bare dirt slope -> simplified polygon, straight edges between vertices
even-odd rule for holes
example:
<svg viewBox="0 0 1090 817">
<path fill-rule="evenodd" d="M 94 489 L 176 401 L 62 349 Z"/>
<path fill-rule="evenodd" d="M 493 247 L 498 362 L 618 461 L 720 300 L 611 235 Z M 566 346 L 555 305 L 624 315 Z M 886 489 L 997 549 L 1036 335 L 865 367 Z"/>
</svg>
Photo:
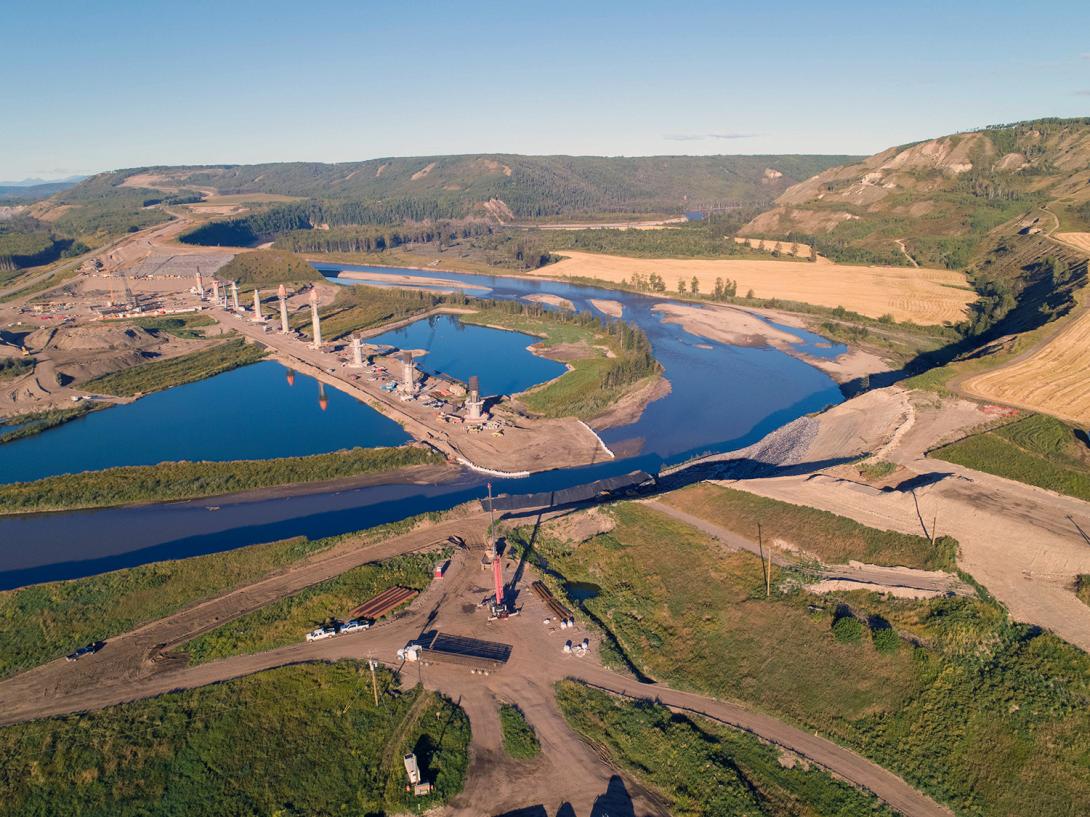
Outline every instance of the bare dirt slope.
<svg viewBox="0 0 1090 817">
<path fill-rule="evenodd" d="M 1090 503 L 929 458 L 925 452 L 990 420 L 977 404 L 898 389 L 884 389 L 866 393 L 817 417 L 801 418 L 731 458 L 726 456 L 706 460 L 710 475 L 732 480 L 729 485 L 768 497 L 827 510 L 877 528 L 929 536 L 934 532 L 955 537 L 960 545 L 958 563 L 1003 603 L 1015 619 L 1043 627 L 1090 652 L 1090 609 L 1071 592 L 1075 575 L 1090 572 L 1090 547 L 1080 531 L 1090 529 Z M 903 480 L 887 491 L 863 483 L 842 464 L 862 454 L 874 454 L 903 468 Z"/>
<path fill-rule="evenodd" d="M 922 325 L 958 322 L 964 318 L 966 308 L 976 297 L 963 273 L 950 270 L 809 263 L 766 260 L 643 259 L 564 250 L 562 261 L 539 270 L 537 274 L 592 278 L 615 283 L 631 278 L 635 272 L 646 277 L 653 273 L 663 276 L 669 289 L 675 289 L 679 278 L 687 283 L 696 276 L 701 292 L 712 292 L 717 278 L 735 280 L 739 295 L 753 291 L 757 298 L 778 298 L 834 308 L 839 306 L 876 319 L 887 314 L 899 321 L 912 321 Z"/>
</svg>

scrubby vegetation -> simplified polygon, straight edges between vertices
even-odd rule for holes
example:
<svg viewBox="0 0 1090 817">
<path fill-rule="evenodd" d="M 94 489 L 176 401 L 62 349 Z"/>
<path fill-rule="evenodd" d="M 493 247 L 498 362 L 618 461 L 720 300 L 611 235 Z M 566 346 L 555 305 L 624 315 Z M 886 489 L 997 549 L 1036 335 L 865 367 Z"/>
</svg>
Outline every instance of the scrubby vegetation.
<svg viewBox="0 0 1090 817">
<path fill-rule="evenodd" d="M 222 553 L 151 563 L 69 581 L 47 582 L 0 593 L 0 678 L 57 658 L 89 642 L 103 640 L 168 615 L 191 604 L 253 581 L 348 539 L 374 543 L 409 530 L 424 518 L 436 518 L 433 513 L 347 535 L 310 541 L 299 538 L 233 549 Z"/>
<path fill-rule="evenodd" d="M 874 564 L 911 567 L 932 570 L 951 570 L 955 568 L 956 542 L 948 537 L 937 538 L 934 548 L 926 537 L 875 529 L 826 511 L 763 497 L 746 492 L 709 484 L 698 484 L 664 495 L 663 501 L 752 539 L 757 539 L 759 523 L 766 541 L 783 540 L 827 563 L 843 563 L 856 560 Z"/>
<path fill-rule="evenodd" d="M 750 735 L 701 719 L 692 719 L 656 705 L 624 701 L 572 681 L 562 681 L 556 687 L 558 704 L 571 727 L 605 752 L 610 761 L 624 769 L 664 797 L 675 817 L 722 817 L 740 815 L 751 817 L 876 817 L 892 817 L 893 812 L 879 803 L 876 798 L 803 761 L 791 757 Z"/>
<path fill-rule="evenodd" d="M 70 408 L 53 409 L 9 417 L 4 420 L 6 425 L 13 426 L 5 431 L 0 425 L 0 444 L 37 434 L 83 416 L 92 411 L 105 407 L 90 401 L 83 401 Z"/>
<path fill-rule="evenodd" d="M 167 462 L 149 466 L 125 466 L 45 478 L 30 482 L 0 484 L 0 513 L 18 513 L 65 510 L 155 501 L 168 501 L 214 496 L 275 486 L 323 481 L 390 471 L 414 465 L 442 462 L 442 458 L 430 449 L 406 446 L 394 448 L 358 448 L 308 456 L 219 462 Z"/>
<path fill-rule="evenodd" d="M 153 361 L 87 381 L 83 386 L 87 391 L 124 397 L 131 397 L 205 379 L 239 367 L 260 361 L 265 357 L 265 351 L 259 346 L 237 339 L 200 351 L 161 361 Z"/>
<path fill-rule="evenodd" d="M 759 561 L 752 554 L 722 551 L 698 532 L 638 504 L 614 505 L 618 526 L 575 547 L 537 532 L 531 558 L 544 566 L 556 593 L 563 593 L 563 581 L 598 584 L 599 594 L 582 602 L 582 609 L 606 633 L 605 654 L 626 660 L 647 676 L 719 697 L 740 700 L 828 736 L 864 754 L 965 815 L 1020 814 L 1077 817 L 1090 792 L 1090 657 L 1054 636 L 1010 620 L 1003 609 L 987 599 L 960 597 L 911 602 L 858 591 L 815 596 L 800 590 L 797 577 L 773 568 L 773 597 L 766 599 Z M 833 622 L 850 613 L 872 637 L 840 642 L 834 633 Z M 527 546 L 530 530 L 509 537 L 519 551 Z"/>
<path fill-rule="evenodd" d="M 534 730 L 527 721 L 523 713 L 517 706 L 510 704 L 502 704 L 499 709 L 499 714 L 503 739 L 504 750 L 513 758 L 523 760 L 532 758 L 540 754 L 540 745 Z"/>
<path fill-rule="evenodd" d="M 545 241 L 552 251 L 574 250 L 646 258 L 762 258 L 782 257 L 791 260 L 794 256 L 778 253 L 774 256 L 736 242 L 733 237 L 739 228 L 758 212 L 754 207 L 741 207 L 724 213 L 717 213 L 703 219 L 652 230 L 628 229 L 598 229 L 538 231 L 539 240 Z"/>
<path fill-rule="evenodd" d="M 382 562 L 360 566 L 226 623 L 188 642 L 184 648 L 192 663 L 200 663 L 237 654 L 258 652 L 301 641 L 310 630 L 334 620 L 345 621 L 352 608 L 394 585 L 423 589 L 430 582 L 437 554 L 433 552 L 401 556 Z"/>
<path fill-rule="evenodd" d="M 146 329 L 156 334 L 162 332 L 183 339 L 197 339 L 205 337 L 202 329 L 216 324 L 215 319 L 205 314 L 193 313 L 161 317 L 148 317 L 131 319 L 126 322 L 132 325 Z"/>
<path fill-rule="evenodd" d="M 541 345 L 545 348 L 574 344 L 585 347 L 591 356 L 570 361 L 571 370 L 557 379 L 520 395 L 518 400 L 532 412 L 550 417 L 574 416 L 589 419 L 604 411 L 634 384 L 659 374 L 662 366 L 654 359 L 649 340 L 639 328 L 621 321 L 604 320 L 589 313 L 546 309 L 513 301 L 482 301 L 480 311 L 461 317 L 464 322 L 501 327 L 542 337 Z"/>
<path fill-rule="evenodd" d="M 974 469 L 1090 501 L 1090 453 L 1084 432 L 1077 430 L 1057 419 L 1043 415 L 1030 415 L 1006 425 L 973 435 L 932 451 L 931 456 Z"/>
<path fill-rule="evenodd" d="M 883 479 L 893 473 L 898 468 L 895 464 L 886 460 L 877 459 L 879 460 L 868 460 L 860 463 L 856 466 L 859 473 L 864 479 L 871 481 L 877 481 Z"/>
<path fill-rule="evenodd" d="M 136 817 L 144 815 L 342 814 L 348 805 L 358 814 L 421 812 L 448 800 L 462 789 L 468 763 L 469 722 L 455 704 L 418 686 L 406 693 L 397 692 L 396 678 L 384 670 L 380 676 L 382 695 L 376 707 L 363 663 L 345 662 L 286 667 L 223 683 L 113 707 L 94 713 L 30 722 L 0 729 L 0 754 L 4 759 L 4 813 L 26 817 L 64 814 L 109 817 Z M 403 754 L 415 751 L 424 776 L 436 786 L 433 794 L 419 799 L 404 790 Z"/>
<path fill-rule="evenodd" d="M 4 358 L 0 358 L 0 380 L 18 378 L 33 371 L 35 363 L 34 359 L 29 357 L 8 357 Z"/>
<path fill-rule="evenodd" d="M 1090 606 L 1090 574 L 1081 574 L 1076 576 L 1074 589 L 1077 598 L 1084 603 Z"/>
<path fill-rule="evenodd" d="M 53 233 L 50 225 L 26 216 L 6 220 L 0 220 L 0 273 L 10 272 L 55 261 L 72 242 L 60 239 Z"/>
<path fill-rule="evenodd" d="M 320 280 L 322 276 L 317 270 L 301 258 L 291 253 L 273 250 L 262 250 L 257 252 L 238 254 L 218 271 L 217 275 L 223 279 L 237 281 L 242 289 L 251 289 L 257 286 L 266 286 L 273 284 Z"/>
</svg>

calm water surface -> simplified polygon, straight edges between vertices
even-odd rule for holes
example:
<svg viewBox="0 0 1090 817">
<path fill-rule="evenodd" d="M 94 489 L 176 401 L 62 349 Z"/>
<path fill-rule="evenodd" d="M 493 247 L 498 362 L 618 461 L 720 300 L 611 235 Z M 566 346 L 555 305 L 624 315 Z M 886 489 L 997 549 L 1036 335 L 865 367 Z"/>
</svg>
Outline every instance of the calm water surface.
<svg viewBox="0 0 1090 817">
<path fill-rule="evenodd" d="M 125 465 L 148 465 L 166 461 L 256 459 L 317 454 L 355 446 L 370 447 L 399 445 L 411 439 L 398 424 L 368 406 L 331 387 L 323 387 L 326 407 L 322 410 L 318 381 L 298 373 L 293 374 L 294 386 L 288 382 L 288 370 L 277 362 L 266 361 L 247 366 L 201 381 L 161 391 L 125 405 L 104 409 L 43 433 L 0 445 L 0 482 L 26 481 L 54 475 Z"/>
<path fill-rule="evenodd" d="M 525 493 L 557 489 L 641 468 L 652 472 L 700 453 L 728 451 L 750 444 L 787 422 L 842 401 L 836 383 L 816 369 L 776 349 L 732 347 L 692 335 L 677 325 L 663 323 L 653 307 L 661 301 L 647 296 L 531 278 L 510 278 L 429 271 L 418 275 L 448 278 L 490 289 L 490 298 L 514 299 L 541 292 L 569 298 L 580 310 L 593 311 L 589 298 L 620 301 L 626 318 L 645 330 L 672 386 L 670 395 L 651 404 L 636 423 L 602 432 L 603 439 L 619 456 L 600 465 L 549 472 L 518 480 L 493 480 L 496 492 Z M 160 559 L 209 553 L 294 535 L 314 537 L 343 533 L 429 510 L 439 510 L 483 495 L 485 477 L 466 471 L 456 480 L 436 486 L 389 485 L 272 499 L 240 500 L 210 512 L 206 501 L 0 519 L 0 587 L 85 575 Z M 386 338 L 399 347 L 430 349 L 420 365 L 464 379 L 478 373 L 485 391 L 511 392 L 522 382 L 547 380 L 544 367 L 531 375 L 520 371 L 524 366 L 559 365 L 528 354 L 524 348 L 535 339 L 504 332 L 500 339 L 446 317 L 433 321 L 420 321 Z M 280 446 L 277 436 L 310 424 L 297 415 L 286 421 L 278 416 L 282 397 L 310 391 L 311 421 L 317 411 L 314 382 L 297 376 L 295 392 L 281 388 L 255 401 L 233 389 L 231 400 L 215 385 L 203 401 L 203 425 L 225 428 L 218 440 L 249 434 L 263 439 L 263 457 L 295 453 Z M 334 427 L 350 441 L 328 442 L 330 449 L 346 445 L 391 444 L 365 441 L 368 427 L 342 413 L 341 400 L 371 411 L 329 388 L 329 414 L 337 421 L 317 425 Z M 846 348 L 794 327 L 780 327 L 804 339 L 799 350 L 813 357 L 836 357 Z M 147 462 L 183 457 L 197 459 L 189 447 L 158 439 L 163 420 L 145 420 L 151 444 L 182 453 L 147 455 Z M 318 265 L 329 276 L 341 269 L 412 274 L 411 269 Z M 83 443 L 85 462 L 102 455 L 93 441 Z M 253 416 L 271 414 L 263 433 L 253 431 Z M 54 443 L 47 460 L 68 454 L 64 447 Z M 72 429 L 97 418 L 93 416 L 70 425 Z M 45 463 L 46 471 L 59 472 L 54 462 Z M 224 453 L 220 460 L 241 456 Z"/>
<path fill-rule="evenodd" d="M 463 323 L 455 316 L 439 314 L 369 339 L 371 343 L 392 345 L 406 350 L 425 350 L 427 354 L 416 359 L 418 367 L 430 373 L 443 372 L 466 383 L 471 375 L 479 375 L 481 393 L 486 396 L 517 393 L 563 374 L 566 367 L 561 363 L 540 357 L 528 351 L 527 347 L 538 342 L 539 338 L 521 333 L 499 330 Z"/>
</svg>

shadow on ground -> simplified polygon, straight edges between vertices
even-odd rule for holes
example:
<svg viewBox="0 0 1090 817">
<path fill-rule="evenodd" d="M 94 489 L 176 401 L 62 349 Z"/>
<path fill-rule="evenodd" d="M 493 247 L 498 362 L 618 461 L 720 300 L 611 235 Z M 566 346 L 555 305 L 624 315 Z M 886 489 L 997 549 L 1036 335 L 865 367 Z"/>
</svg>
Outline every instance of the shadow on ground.
<svg viewBox="0 0 1090 817">
<path fill-rule="evenodd" d="M 588 815 L 579 815 L 570 803 L 563 803 L 553 815 L 541 804 L 506 812 L 495 817 L 635 817 L 636 814 L 632 799 L 622 778 L 618 775 L 613 775 L 610 779 L 606 791 L 597 797 Z"/>
</svg>

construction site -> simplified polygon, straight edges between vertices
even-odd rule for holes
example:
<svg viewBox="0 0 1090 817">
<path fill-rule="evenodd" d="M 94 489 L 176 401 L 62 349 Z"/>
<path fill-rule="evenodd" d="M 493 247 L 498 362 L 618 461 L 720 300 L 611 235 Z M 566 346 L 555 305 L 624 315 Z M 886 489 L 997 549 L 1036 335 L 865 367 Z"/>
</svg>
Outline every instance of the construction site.
<svg viewBox="0 0 1090 817">
<path fill-rule="evenodd" d="M 528 416 L 512 407 L 507 395 L 483 395 L 475 375 L 462 382 L 444 373 L 421 371 L 411 351 L 366 342 L 383 328 L 332 341 L 323 338 L 320 306 L 329 301 L 335 287 L 320 282 L 265 292 L 257 288 L 242 296 L 237 281 L 222 280 L 216 273 L 231 257 L 225 253 L 187 252 L 170 255 L 150 245 L 146 255 L 135 260 L 122 251 L 85 261 L 77 277 L 44 297 L 0 308 L 4 342 L 12 356 L 33 357 L 37 364 L 33 373 L 11 385 L 2 404 L 3 414 L 11 415 L 62 407 L 83 400 L 112 400 L 79 388 L 85 380 L 151 359 L 161 360 L 205 348 L 222 336 L 240 335 L 269 349 L 277 360 L 357 398 L 399 423 L 412 437 L 436 449 L 452 462 L 492 475 L 516 477 L 550 469 L 592 464 L 614 457 L 590 427 L 575 418 L 550 419 Z M 113 321 L 199 315 L 215 319 L 218 328 L 202 332 L 207 339 L 179 339 L 124 326 Z M 310 337 L 291 328 L 297 312 L 309 313 Z M 78 352 L 99 351 L 88 362 Z"/>
</svg>

